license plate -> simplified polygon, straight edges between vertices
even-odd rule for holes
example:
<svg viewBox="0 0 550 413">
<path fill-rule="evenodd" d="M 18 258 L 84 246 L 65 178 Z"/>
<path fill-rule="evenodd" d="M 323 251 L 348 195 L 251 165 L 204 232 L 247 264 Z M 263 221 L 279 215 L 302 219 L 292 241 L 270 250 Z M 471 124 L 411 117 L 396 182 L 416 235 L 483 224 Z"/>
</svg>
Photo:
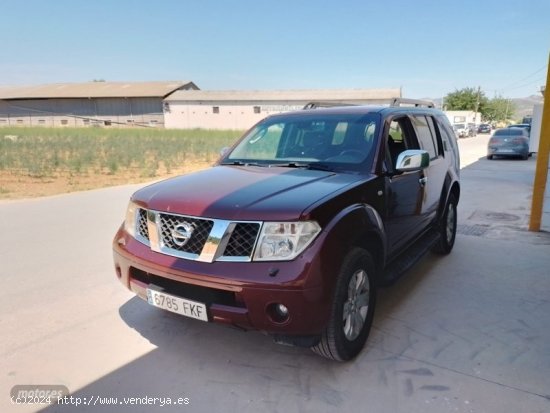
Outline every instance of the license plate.
<svg viewBox="0 0 550 413">
<path fill-rule="evenodd" d="M 204 321 L 208 321 L 207 310 L 205 304 L 186 299 L 148 288 L 147 291 L 147 300 L 149 304 L 159 308 L 189 317 Z"/>
<path fill-rule="evenodd" d="M 503 153 L 514 153 L 514 150 L 510 149 L 499 149 L 498 152 Z"/>
</svg>

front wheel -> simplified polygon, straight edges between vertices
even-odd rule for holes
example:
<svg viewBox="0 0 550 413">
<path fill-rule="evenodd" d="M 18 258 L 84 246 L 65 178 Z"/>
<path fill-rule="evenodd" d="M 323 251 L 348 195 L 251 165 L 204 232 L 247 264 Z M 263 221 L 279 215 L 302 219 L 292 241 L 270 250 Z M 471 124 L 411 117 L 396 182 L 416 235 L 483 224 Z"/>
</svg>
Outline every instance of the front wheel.
<svg viewBox="0 0 550 413">
<path fill-rule="evenodd" d="M 439 230 L 440 238 L 433 248 L 433 251 L 440 254 L 449 254 L 453 248 L 456 236 L 457 222 L 457 201 L 455 195 L 451 194 L 449 197 L 444 213 L 440 222 Z"/>
<path fill-rule="evenodd" d="M 371 328 L 373 320 L 376 297 L 375 278 L 375 266 L 371 254 L 364 249 L 355 247 L 346 255 L 338 275 L 329 323 L 322 334 L 320 342 L 312 347 L 313 351 L 322 356 L 337 361 L 346 361 L 355 357 L 363 348 Z"/>
</svg>

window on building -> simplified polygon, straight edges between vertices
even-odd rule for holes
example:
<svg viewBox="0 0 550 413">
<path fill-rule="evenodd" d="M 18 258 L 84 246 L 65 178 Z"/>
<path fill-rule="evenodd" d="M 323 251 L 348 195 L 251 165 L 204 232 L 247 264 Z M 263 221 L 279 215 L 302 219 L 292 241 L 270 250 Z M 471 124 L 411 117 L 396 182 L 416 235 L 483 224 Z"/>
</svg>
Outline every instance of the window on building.
<svg viewBox="0 0 550 413">
<path fill-rule="evenodd" d="M 46 123 L 44 119 L 39 119 L 38 122 L 38 124 L 43 125 Z"/>
<path fill-rule="evenodd" d="M 60 121 L 61 125 L 66 125 L 68 124 L 68 120 L 64 119 L 63 119 Z"/>
<path fill-rule="evenodd" d="M 17 122 L 17 124 L 23 124 L 23 120 L 22 119 L 18 119 Z"/>
<path fill-rule="evenodd" d="M 134 120 L 132 119 L 127 119 L 126 122 L 130 124 L 134 123 Z"/>
<path fill-rule="evenodd" d="M 7 119 L 0 119 L 0 124 L 6 124 L 7 123 Z"/>
<path fill-rule="evenodd" d="M 254 106 L 253 110 L 255 114 L 260 114 L 261 112 L 261 107 L 259 106 Z"/>
<path fill-rule="evenodd" d="M 83 123 L 84 125 L 88 125 L 90 124 L 90 120 L 88 119 L 83 119 Z"/>
<path fill-rule="evenodd" d="M 219 108 L 220 110 L 219 106 L 213 106 L 213 112 L 214 114 L 218 114 L 220 113 Z"/>
<path fill-rule="evenodd" d="M 112 122 L 111 120 L 105 120 L 104 123 L 105 126 L 111 126 Z"/>
</svg>

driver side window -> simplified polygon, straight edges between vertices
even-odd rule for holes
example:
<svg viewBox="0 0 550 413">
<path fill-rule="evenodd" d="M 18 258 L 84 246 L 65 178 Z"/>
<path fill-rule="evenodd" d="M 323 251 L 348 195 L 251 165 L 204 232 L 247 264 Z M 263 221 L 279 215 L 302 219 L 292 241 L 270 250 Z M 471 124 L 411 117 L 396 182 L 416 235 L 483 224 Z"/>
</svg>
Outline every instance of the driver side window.
<svg viewBox="0 0 550 413">
<path fill-rule="evenodd" d="M 412 131 L 412 126 L 409 117 L 399 117 L 401 118 L 396 118 L 391 121 L 387 138 L 387 153 L 386 160 L 391 165 L 391 169 L 395 170 L 398 155 L 402 152 L 408 149 L 419 149 L 418 143 Z"/>
</svg>

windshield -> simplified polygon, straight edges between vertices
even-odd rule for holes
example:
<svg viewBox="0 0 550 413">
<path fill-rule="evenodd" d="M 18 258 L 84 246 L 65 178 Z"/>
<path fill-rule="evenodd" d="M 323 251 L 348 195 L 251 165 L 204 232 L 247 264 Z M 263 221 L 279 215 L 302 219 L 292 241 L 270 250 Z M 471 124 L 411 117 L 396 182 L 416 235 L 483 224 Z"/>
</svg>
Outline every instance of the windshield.
<svg viewBox="0 0 550 413">
<path fill-rule="evenodd" d="M 374 149 L 378 140 L 380 116 L 376 113 L 360 114 L 339 114 L 305 113 L 297 115 L 279 116 L 264 120 L 254 127 L 220 163 L 226 164 L 230 163 L 237 164 L 254 164 L 274 166 L 294 166 L 318 167 L 325 166 L 335 169 L 339 167 L 357 169 L 361 166 L 372 163 L 374 155 Z"/>
</svg>

